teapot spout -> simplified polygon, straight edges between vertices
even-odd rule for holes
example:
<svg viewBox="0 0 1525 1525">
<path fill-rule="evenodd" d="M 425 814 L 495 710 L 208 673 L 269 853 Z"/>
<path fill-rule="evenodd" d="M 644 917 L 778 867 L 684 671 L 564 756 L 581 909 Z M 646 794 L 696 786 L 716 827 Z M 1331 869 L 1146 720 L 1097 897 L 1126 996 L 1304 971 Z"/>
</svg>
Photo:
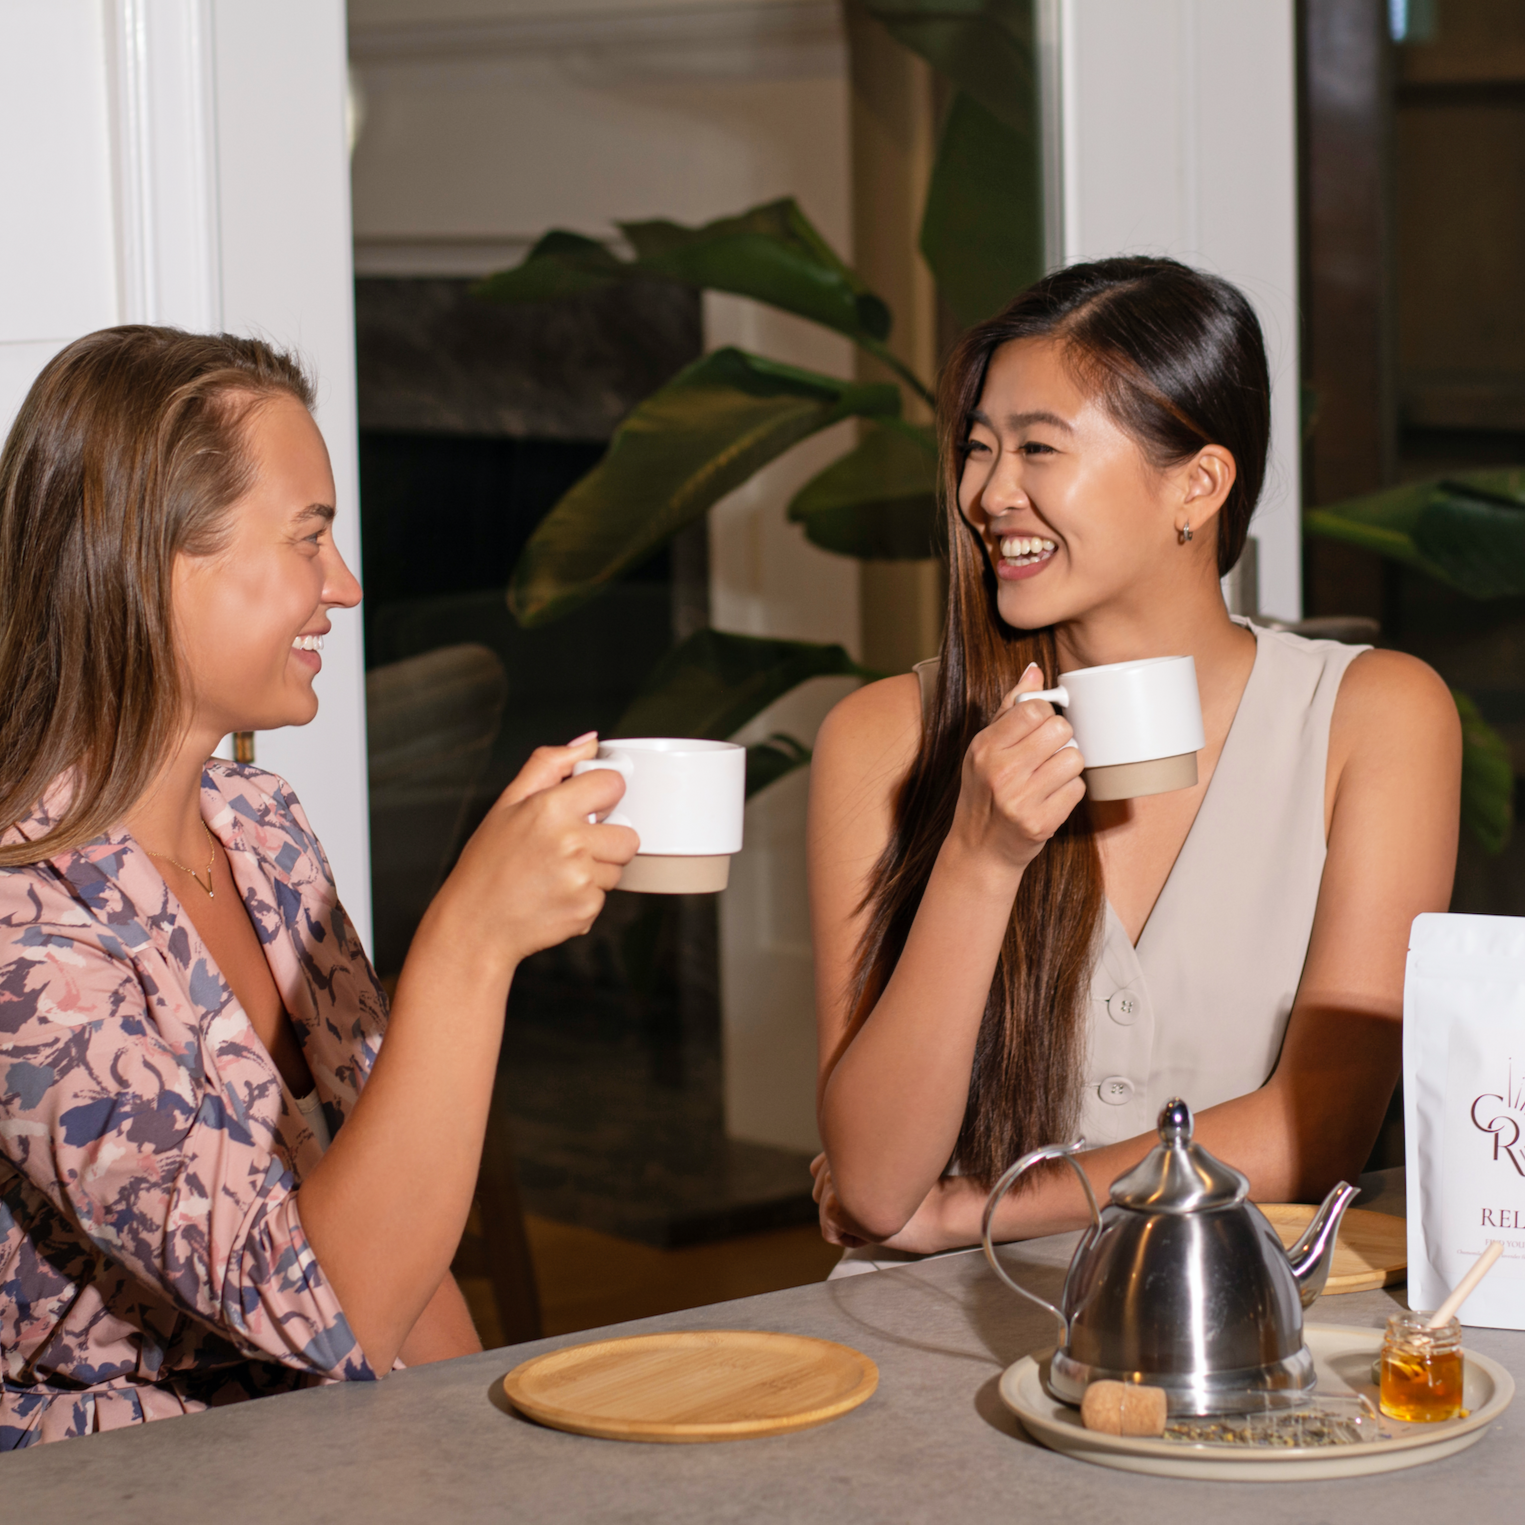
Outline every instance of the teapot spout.
<svg viewBox="0 0 1525 1525">
<path fill-rule="evenodd" d="M 1298 1286 L 1302 1307 L 1307 1308 L 1324 1288 L 1329 1272 L 1339 1225 L 1348 1206 L 1361 1189 L 1342 1181 L 1329 1193 L 1305 1231 L 1286 1254 Z"/>
</svg>

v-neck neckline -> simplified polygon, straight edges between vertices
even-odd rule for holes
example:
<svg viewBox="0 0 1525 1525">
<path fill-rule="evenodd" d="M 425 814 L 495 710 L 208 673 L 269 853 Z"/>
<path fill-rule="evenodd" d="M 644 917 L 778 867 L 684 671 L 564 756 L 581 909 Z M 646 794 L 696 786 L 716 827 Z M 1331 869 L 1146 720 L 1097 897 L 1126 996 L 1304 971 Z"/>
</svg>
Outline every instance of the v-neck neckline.
<svg viewBox="0 0 1525 1525">
<path fill-rule="evenodd" d="M 203 961 L 209 976 L 227 993 L 227 1001 L 209 1019 L 215 1023 L 231 1006 L 235 1006 L 249 1034 L 247 1045 L 287 1099 L 286 1113 L 300 1119 L 296 1094 L 286 1082 L 268 1048 L 180 896 L 164 877 L 153 857 L 131 833 L 124 833 L 124 841 L 143 861 L 139 863 L 129 856 L 115 877 L 124 894 L 137 903 L 130 886 L 122 881 L 146 869 L 163 886 L 163 916 L 150 918 L 146 930 L 162 947 L 169 935 L 163 925 L 184 930 L 190 946 L 190 968 Z M 252 844 L 233 804 L 204 770 L 200 792 L 202 808 L 212 805 L 210 817 L 204 812 L 202 820 L 224 852 L 233 886 L 246 913 L 248 891 L 269 893 L 271 882 L 288 878 L 283 871 Z M 267 943 L 251 916 L 251 925 L 278 996 L 311 1072 L 314 1068 L 308 1053 L 308 1033 L 287 999 L 283 978 L 291 972 L 281 970 L 276 945 L 282 937 L 290 944 L 292 930 L 282 917 L 279 936 Z"/>
<path fill-rule="evenodd" d="M 198 1044 L 215 1063 L 226 1057 L 244 1067 L 238 1086 L 225 1090 L 224 1101 L 246 1126 L 255 1114 L 279 1146 L 279 1157 L 300 1176 L 315 1164 L 307 1140 L 312 1138 L 293 1093 L 184 905 L 141 843 L 120 825 L 92 840 L 44 860 L 127 957 L 151 946 L 196 1014 L 187 1040 L 176 1039 L 179 1060 L 199 1072 Z M 321 1099 L 344 1117 L 373 1054 L 376 1023 L 344 1032 L 320 1011 L 314 981 L 332 998 L 333 980 L 346 953 L 339 926 L 317 925 L 313 885 L 321 873 L 321 850 L 301 823 L 283 812 L 275 795 L 272 819 L 266 819 L 261 784 L 212 760 L 203 771 L 200 796 L 203 818 L 226 852 L 234 886 L 251 922 Z M 59 775 L 30 816 L 13 828 L 24 841 L 45 831 L 66 806 L 73 776 Z M 338 932 L 340 944 L 324 947 Z"/>
<path fill-rule="evenodd" d="M 1261 660 L 1264 649 L 1260 631 L 1247 621 L 1243 623 L 1255 639 L 1255 652 L 1250 673 L 1241 694 L 1210 779 L 1176 855 L 1135 941 L 1128 936 L 1127 928 L 1107 895 L 1106 900 L 1106 915 L 1115 924 L 1119 934 L 1135 955 L 1141 957 L 1141 950 L 1189 851 L 1228 760 L 1236 731 L 1261 668 Z"/>
</svg>

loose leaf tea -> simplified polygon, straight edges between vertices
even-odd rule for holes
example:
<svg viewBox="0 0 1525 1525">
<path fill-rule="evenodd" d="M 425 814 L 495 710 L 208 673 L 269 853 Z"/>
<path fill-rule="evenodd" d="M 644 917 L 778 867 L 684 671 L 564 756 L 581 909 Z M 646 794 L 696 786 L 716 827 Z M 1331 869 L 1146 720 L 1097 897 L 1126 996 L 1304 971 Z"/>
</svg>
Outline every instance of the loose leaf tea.
<svg viewBox="0 0 1525 1525">
<path fill-rule="evenodd" d="M 1349 1407 L 1337 1409 L 1319 1405 L 1249 1415 L 1181 1417 L 1166 1425 L 1165 1439 L 1192 1445 L 1226 1445 L 1283 1448 L 1311 1448 L 1362 1443 L 1377 1438 L 1377 1417 L 1365 1400 L 1358 1400 Z"/>
</svg>

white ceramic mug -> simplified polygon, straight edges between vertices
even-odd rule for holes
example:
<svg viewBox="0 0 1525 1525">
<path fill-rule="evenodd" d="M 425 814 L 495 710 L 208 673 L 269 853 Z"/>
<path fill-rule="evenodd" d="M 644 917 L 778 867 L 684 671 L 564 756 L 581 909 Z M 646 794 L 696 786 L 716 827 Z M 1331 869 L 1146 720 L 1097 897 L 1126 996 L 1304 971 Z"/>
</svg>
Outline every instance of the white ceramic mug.
<svg viewBox="0 0 1525 1525">
<path fill-rule="evenodd" d="M 1083 774 L 1088 796 L 1098 800 L 1126 799 L 1195 786 L 1198 780 L 1196 752 L 1205 744 L 1194 661 L 1187 656 L 1144 659 L 1061 673 L 1056 688 L 1021 694 L 1018 701 L 1043 699 L 1063 707 L 1086 765 Z"/>
<path fill-rule="evenodd" d="M 730 856 L 742 847 L 746 760 L 745 748 L 730 742 L 677 738 L 619 738 L 600 743 L 596 758 L 575 764 L 574 774 L 605 768 L 619 772 L 625 781 L 625 794 L 604 821 L 633 828 L 641 839 L 638 854 L 624 870 L 619 887 L 631 891 L 672 894 L 717 892 L 727 887 Z"/>
</svg>

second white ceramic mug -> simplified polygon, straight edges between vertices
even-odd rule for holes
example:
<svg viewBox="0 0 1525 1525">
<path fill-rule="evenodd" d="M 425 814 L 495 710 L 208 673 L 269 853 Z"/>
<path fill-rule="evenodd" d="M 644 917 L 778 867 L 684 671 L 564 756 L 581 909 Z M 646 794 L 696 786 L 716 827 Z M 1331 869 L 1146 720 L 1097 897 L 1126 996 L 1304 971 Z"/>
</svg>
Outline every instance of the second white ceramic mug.
<svg viewBox="0 0 1525 1525">
<path fill-rule="evenodd" d="M 605 822 L 633 828 L 641 839 L 638 854 L 623 871 L 619 888 L 638 892 L 676 894 L 717 892 L 727 886 L 730 857 L 742 847 L 746 760 L 745 748 L 734 743 L 688 738 L 619 738 L 600 743 L 597 758 L 575 764 L 574 775 L 605 767 L 622 774 L 626 792 Z"/>
<path fill-rule="evenodd" d="M 1088 796 L 1099 801 L 1132 798 L 1194 786 L 1198 780 L 1196 752 L 1205 744 L 1194 660 L 1187 656 L 1142 659 L 1061 673 L 1056 688 L 1022 694 L 1017 701 L 1042 699 L 1063 707 L 1086 765 L 1083 774 Z"/>
</svg>

